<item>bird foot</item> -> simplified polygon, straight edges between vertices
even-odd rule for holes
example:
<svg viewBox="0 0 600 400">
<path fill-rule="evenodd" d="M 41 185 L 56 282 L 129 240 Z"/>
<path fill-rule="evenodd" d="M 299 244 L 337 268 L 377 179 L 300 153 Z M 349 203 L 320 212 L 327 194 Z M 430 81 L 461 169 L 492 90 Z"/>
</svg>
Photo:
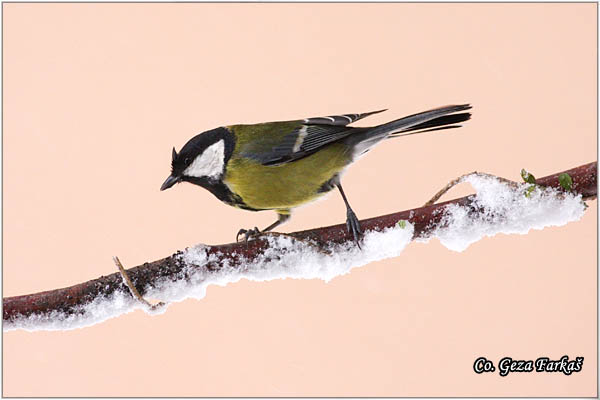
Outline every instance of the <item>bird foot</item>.
<svg viewBox="0 0 600 400">
<path fill-rule="evenodd" d="M 360 222 L 353 211 L 349 209 L 347 212 L 347 219 L 346 223 L 348 231 L 353 237 L 355 242 L 360 249 L 360 245 L 359 241 L 362 236 L 362 231 L 360 226 Z"/>
<path fill-rule="evenodd" d="M 236 237 L 236 242 L 239 242 L 239 238 L 242 234 L 244 237 L 244 241 L 247 243 L 250 239 L 254 239 L 258 237 L 262 234 L 260 230 L 256 227 L 252 228 L 254 229 L 245 230 L 247 229 L 240 229 L 237 234 Z"/>
</svg>

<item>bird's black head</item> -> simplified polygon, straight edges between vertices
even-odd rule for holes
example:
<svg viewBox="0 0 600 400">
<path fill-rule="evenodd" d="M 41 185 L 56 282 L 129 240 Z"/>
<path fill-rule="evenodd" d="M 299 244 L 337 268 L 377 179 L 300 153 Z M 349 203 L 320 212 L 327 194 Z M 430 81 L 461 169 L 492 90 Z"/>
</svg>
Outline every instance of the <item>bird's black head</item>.
<svg viewBox="0 0 600 400">
<path fill-rule="evenodd" d="M 219 128 L 201 133 L 189 140 L 178 153 L 173 147 L 172 153 L 171 174 L 165 181 L 161 187 L 161 191 L 172 187 L 175 183 L 186 181 L 203 186 L 208 184 L 220 182 L 225 171 L 226 164 L 232 154 L 235 140 L 232 133 L 226 128 Z"/>
</svg>

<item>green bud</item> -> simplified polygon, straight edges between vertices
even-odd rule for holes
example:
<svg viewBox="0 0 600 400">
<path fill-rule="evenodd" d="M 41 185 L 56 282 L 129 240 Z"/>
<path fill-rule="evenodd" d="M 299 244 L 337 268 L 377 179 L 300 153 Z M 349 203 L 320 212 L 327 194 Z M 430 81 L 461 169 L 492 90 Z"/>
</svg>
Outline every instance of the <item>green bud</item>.
<svg viewBox="0 0 600 400">
<path fill-rule="evenodd" d="M 558 178 L 559 182 L 563 189 L 567 191 L 571 191 L 572 189 L 572 179 L 569 174 L 565 173 L 561 173 Z"/>
<path fill-rule="evenodd" d="M 536 182 L 535 177 L 524 169 L 522 169 L 521 172 L 521 176 L 525 182 L 533 184 L 537 183 Z"/>
</svg>

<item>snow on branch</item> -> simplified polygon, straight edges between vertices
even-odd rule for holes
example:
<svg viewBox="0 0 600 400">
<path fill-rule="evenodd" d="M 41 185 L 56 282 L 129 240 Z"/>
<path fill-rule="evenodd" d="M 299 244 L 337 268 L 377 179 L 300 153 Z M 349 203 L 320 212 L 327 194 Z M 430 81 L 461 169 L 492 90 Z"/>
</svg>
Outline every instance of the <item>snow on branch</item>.
<svg viewBox="0 0 600 400">
<path fill-rule="evenodd" d="M 363 220 L 361 225 L 365 233 L 360 250 L 353 242 L 344 224 L 285 234 L 269 234 L 247 243 L 234 243 L 211 246 L 201 244 L 156 261 L 144 264 L 127 270 L 127 275 L 141 296 L 168 302 L 179 301 L 190 297 L 203 298 L 209 284 L 225 285 L 243 278 L 258 281 L 288 278 L 304 279 L 319 278 L 327 281 L 373 261 L 398 256 L 411 240 L 426 241 L 436 236 L 444 246 L 455 251 L 462 251 L 480 238 L 499 234 L 525 234 L 531 229 L 542 229 L 549 226 L 558 226 L 581 219 L 587 206 L 583 201 L 597 196 L 597 161 L 564 172 L 537 179 L 523 170 L 522 176 L 526 183 L 517 183 L 476 173 L 464 177 L 452 183 L 469 182 L 474 188 L 477 194 L 441 203 Z M 119 272 L 70 287 L 3 299 L 3 329 L 46 330 L 72 329 L 91 325 L 137 309 L 153 313 L 165 312 L 166 307 L 150 307 L 132 296 L 121 274 Z"/>
</svg>

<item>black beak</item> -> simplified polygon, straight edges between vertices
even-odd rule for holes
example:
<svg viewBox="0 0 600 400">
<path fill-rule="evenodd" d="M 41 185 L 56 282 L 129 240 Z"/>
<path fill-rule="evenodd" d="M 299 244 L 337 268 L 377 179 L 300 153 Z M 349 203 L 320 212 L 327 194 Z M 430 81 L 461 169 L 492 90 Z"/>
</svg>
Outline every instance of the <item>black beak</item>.
<svg viewBox="0 0 600 400">
<path fill-rule="evenodd" d="M 181 179 L 175 176 L 171 175 L 170 175 L 161 186 L 160 190 L 163 191 L 173 186 L 174 184 L 179 182 L 180 180 Z"/>
</svg>

